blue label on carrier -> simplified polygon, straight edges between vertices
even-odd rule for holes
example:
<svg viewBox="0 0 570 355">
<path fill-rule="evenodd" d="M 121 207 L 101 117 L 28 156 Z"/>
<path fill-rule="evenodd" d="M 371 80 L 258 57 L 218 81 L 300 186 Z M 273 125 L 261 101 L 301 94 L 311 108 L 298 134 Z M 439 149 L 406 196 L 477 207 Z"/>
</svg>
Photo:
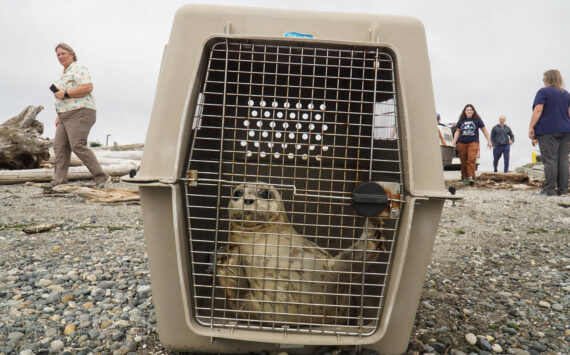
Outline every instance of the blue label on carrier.
<svg viewBox="0 0 570 355">
<path fill-rule="evenodd" d="M 301 33 L 297 32 L 289 32 L 284 34 L 284 37 L 289 38 L 314 38 L 314 36 L 310 34 Z"/>
</svg>

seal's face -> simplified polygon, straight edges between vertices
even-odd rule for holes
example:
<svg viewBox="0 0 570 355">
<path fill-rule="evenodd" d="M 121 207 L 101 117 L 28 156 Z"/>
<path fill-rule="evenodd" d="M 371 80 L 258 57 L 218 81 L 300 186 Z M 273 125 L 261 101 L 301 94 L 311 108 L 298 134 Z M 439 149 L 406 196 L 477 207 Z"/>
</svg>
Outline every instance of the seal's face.
<svg viewBox="0 0 570 355">
<path fill-rule="evenodd" d="M 277 190 L 272 186 L 261 184 L 244 184 L 238 186 L 233 190 L 231 199 L 229 203 L 229 211 L 231 222 L 239 222 L 247 227 L 251 227 L 261 223 L 281 220 L 284 215 L 284 209 L 281 196 Z"/>
</svg>

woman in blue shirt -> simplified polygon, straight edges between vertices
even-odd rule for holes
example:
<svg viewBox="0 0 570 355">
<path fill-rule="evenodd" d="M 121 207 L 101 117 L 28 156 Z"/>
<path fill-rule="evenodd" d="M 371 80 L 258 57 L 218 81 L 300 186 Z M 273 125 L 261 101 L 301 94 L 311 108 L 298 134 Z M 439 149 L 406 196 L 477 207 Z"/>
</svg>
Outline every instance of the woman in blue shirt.
<svg viewBox="0 0 570 355">
<path fill-rule="evenodd" d="M 462 184 L 474 185 L 476 176 L 475 172 L 476 168 L 476 160 L 479 149 L 479 128 L 484 134 L 489 148 L 492 148 L 490 137 L 484 123 L 477 113 L 473 105 L 469 104 L 464 107 L 456 126 L 457 128 L 454 135 L 454 142 L 461 161 L 461 168 Z"/>
<path fill-rule="evenodd" d="M 569 170 L 568 157 L 570 137 L 570 94 L 563 87 L 563 81 L 559 70 L 547 70 L 542 77 L 545 86 L 538 91 L 533 102 L 533 112 L 529 127 L 529 136 L 534 147 L 538 143 L 544 165 L 545 181 L 541 194 L 549 196 L 564 195 L 568 193 L 568 184 Z"/>
</svg>

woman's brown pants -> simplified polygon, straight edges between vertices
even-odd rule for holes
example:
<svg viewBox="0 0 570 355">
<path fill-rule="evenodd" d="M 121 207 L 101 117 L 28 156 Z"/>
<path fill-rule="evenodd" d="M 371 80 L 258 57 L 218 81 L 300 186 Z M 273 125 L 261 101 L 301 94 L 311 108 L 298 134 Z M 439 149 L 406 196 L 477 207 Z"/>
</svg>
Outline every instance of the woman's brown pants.
<svg viewBox="0 0 570 355">
<path fill-rule="evenodd" d="M 475 173 L 476 169 L 476 163 L 477 155 L 479 151 L 479 142 L 473 142 L 471 143 L 457 143 L 456 148 L 458 152 L 460 158 L 461 166 L 461 175 L 462 179 L 467 179 L 470 177 L 477 178 Z"/>
<path fill-rule="evenodd" d="M 96 111 L 92 109 L 84 108 L 66 112 L 58 113 L 59 121 L 56 130 L 54 141 L 54 150 L 55 154 L 54 165 L 55 172 L 52 182 L 55 185 L 67 182 L 67 176 L 72 151 L 79 158 L 92 174 L 95 183 L 106 180 L 108 175 L 103 170 L 93 152 L 87 146 L 87 138 L 90 130 L 96 120 Z"/>
</svg>

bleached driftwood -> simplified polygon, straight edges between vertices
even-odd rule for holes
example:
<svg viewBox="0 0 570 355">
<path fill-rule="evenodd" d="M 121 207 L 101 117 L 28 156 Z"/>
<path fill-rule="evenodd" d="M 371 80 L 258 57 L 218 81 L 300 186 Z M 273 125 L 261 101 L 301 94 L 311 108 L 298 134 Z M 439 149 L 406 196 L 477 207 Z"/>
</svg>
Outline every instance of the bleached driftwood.
<svg viewBox="0 0 570 355">
<path fill-rule="evenodd" d="M 7 170 L 0 170 L 0 185 L 7 184 L 14 184 L 28 182 L 49 182 L 53 178 L 54 172 L 54 168 L 44 168 L 42 169 Z M 127 175 L 133 168 L 132 164 L 127 163 L 125 164 L 104 165 L 103 168 L 110 176 L 120 176 Z M 93 177 L 86 167 L 81 166 L 79 167 L 70 167 L 68 173 L 67 177 L 69 181 L 76 180 L 90 179 Z"/>
<path fill-rule="evenodd" d="M 116 142 L 114 142 L 112 146 L 104 146 L 95 148 L 93 148 L 98 150 L 115 151 L 121 151 L 136 150 L 140 150 L 142 151 L 144 147 L 144 143 L 139 143 L 120 145 Z"/>
<path fill-rule="evenodd" d="M 83 198 L 88 202 L 107 203 L 117 203 L 139 201 L 140 199 L 138 190 L 116 189 L 99 189 L 86 187 L 70 184 L 62 184 L 53 188 L 52 191 L 70 193 L 77 195 Z"/>
<path fill-rule="evenodd" d="M 142 159 L 143 152 L 134 150 L 130 151 L 114 151 L 106 150 L 92 149 L 93 152 L 101 165 L 109 165 L 126 163 L 133 164 L 134 169 L 138 168 Z M 80 166 L 84 164 L 81 161 L 76 155 L 72 153 L 71 155 L 70 166 Z M 50 149 L 50 157 L 47 163 L 53 165 L 54 161 L 55 154 L 53 150 L 54 149 Z"/>
<path fill-rule="evenodd" d="M 529 175 L 523 172 L 501 173 L 487 172 L 483 172 L 479 177 L 479 181 L 484 181 L 488 180 L 496 182 L 507 182 L 512 184 L 529 183 Z"/>
<path fill-rule="evenodd" d="M 27 169 L 38 168 L 43 160 L 47 160 L 49 156 L 48 148 L 52 145 L 52 141 L 41 136 L 43 132 L 43 123 L 36 120 L 37 114 L 44 109 L 42 105 L 34 106 L 30 105 L 24 109 L 21 113 L 0 125 L 0 169 Z"/>
</svg>

